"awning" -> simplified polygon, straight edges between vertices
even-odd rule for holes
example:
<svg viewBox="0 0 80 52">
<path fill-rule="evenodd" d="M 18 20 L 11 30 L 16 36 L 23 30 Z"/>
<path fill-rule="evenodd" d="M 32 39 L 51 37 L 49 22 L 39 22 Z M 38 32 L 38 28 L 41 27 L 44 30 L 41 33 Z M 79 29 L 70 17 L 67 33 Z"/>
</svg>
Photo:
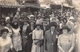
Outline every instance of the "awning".
<svg viewBox="0 0 80 52">
<path fill-rule="evenodd" d="M 61 5 L 55 4 L 51 4 L 50 7 L 54 9 L 61 9 Z"/>
<path fill-rule="evenodd" d="M 36 8 L 41 8 L 39 3 L 25 3 L 25 5 L 24 3 L 25 7 L 29 7 Z"/>
<path fill-rule="evenodd" d="M 5 1 L 0 1 L 0 7 L 7 8 L 22 8 L 31 7 L 36 8 L 40 8 L 40 5 L 37 3 L 30 3 L 20 4 L 17 2 L 5 2 L 7 1 L 3 2 Z"/>
</svg>

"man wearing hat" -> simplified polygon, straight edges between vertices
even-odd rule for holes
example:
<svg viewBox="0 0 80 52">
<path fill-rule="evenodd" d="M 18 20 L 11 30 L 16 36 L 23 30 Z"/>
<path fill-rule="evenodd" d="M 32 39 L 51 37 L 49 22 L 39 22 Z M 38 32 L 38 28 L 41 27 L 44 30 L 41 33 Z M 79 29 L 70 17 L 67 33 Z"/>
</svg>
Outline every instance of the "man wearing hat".
<svg viewBox="0 0 80 52">
<path fill-rule="evenodd" d="M 33 29 L 32 37 L 33 41 L 32 48 L 31 52 L 40 52 L 41 49 L 39 48 L 41 47 L 43 42 L 42 43 L 43 37 L 43 30 L 41 29 L 41 25 L 39 24 L 38 23 L 35 27 L 34 31 Z"/>
<path fill-rule="evenodd" d="M 47 52 L 57 52 L 57 40 L 56 35 L 57 37 L 57 33 L 56 26 L 57 28 L 57 23 L 53 22 L 51 23 L 50 24 L 50 29 L 45 32 L 45 45 L 47 49 Z"/>
<path fill-rule="evenodd" d="M 22 27 L 21 28 L 22 39 L 23 51 L 26 52 L 26 46 L 28 39 L 27 41 L 28 36 L 27 33 L 27 29 L 29 25 L 29 22 L 25 20 L 23 23 Z"/>
<path fill-rule="evenodd" d="M 27 39 L 27 45 L 26 48 L 27 46 L 26 50 L 28 51 L 25 52 L 31 52 L 32 44 L 32 32 L 34 29 L 35 22 L 34 24 L 34 22 L 30 22 L 29 26 L 28 26 L 26 31 Z"/>
</svg>

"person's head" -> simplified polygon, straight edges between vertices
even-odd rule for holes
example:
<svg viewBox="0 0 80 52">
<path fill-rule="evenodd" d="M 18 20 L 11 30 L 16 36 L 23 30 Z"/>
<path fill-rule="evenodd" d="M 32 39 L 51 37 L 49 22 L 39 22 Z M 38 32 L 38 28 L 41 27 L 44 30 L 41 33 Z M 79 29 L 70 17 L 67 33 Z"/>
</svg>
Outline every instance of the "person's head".
<svg viewBox="0 0 80 52">
<path fill-rule="evenodd" d="M 9 31 L 6 29 L 2 29 L 1 32 L 1 37 L 3 37 L 5 39 L 6 38 Z"/>
<path fill-rule="evenodd" d="M 13 22 L 14 25 L 18 25 L 18 22 L 14 21 L 16 22 Z"/>
<path fill-rule="evenodd" d="M 24 21 L 24 25 L 28 25 L 30 23 L 28 21 Z"/>
<path fill-rule="evenodd" d="M 19 15 L 19 12 L 16 12 L 16 15 Z"/>
<path fill-rule="evenodd" d="M 64 26 L 61 30 L 63 34 L 69 33 L 70 29 L 66 26 Z"/>
<path fill-rule="evenodd" d="M 10 24 L 8 23 L 5 25 L 8 27 L 10 27 Z"/>
<path fill-rule="evenodd" d="M 11 17 L 13 17 L 14 16 L 12 12 L 10 16 Z"/>
<path fill-rule="evenodd" d="M 12 27 L 16 29 L 19 27 L 19 23 L 16 21 L 12 23 Z"/>
<path fill-rule="evenodd" d="M 43 21 L 43 26 L 46 26 L 47 24 L 46 20 Z"/>
<path fill-rule="evenodd" d="M 51 31 L 54 31 L 56 27 L 54 26 L 52 26 L 50 27 Z"/>
<path fill-rule="evenodd" d="M 53 32 L 56 28 L 57 26 L 57 23 L 56 22 L 52 22 L 51 24 L 50 22 L 50 28 Z"/>
<path fill-rule="evenodd" d="M 33 15 L 28 16 L 31 17 L 29 18 L 33 20 L 35 16 Z"/>
<path fill-rule="evenodd" d="M 62 19 L 60 22 L 63 23 L 64 23 Z"/>
<path fill-rule="evenodd" d="M 39 24 L 38 24 L 34 27 L 38 30 L 42 29 L 41 28 L 41 25 Z"/>
<path fill-rule="evenodd" d="M 25 22 L 24 21 L 24 25 L 27 25 L 29 23 Z"/>
<path fill-rule="evenodd" d="M 31 22 L 30 25 L 33 26 L 36 24 L 33 22 Z"/>
<path fill-rule="evenodd" d="M 5 26 L 5 22 L 1 22 L 1 25 L 4 26 Z"/>
<path fill-rule="evenodd" d="M 6 15 L 2 14 L 2 18 L 5 18 L 5 16 Z"/>
<path fill-rule="evenodd" d="M 42 18 L 41 17 L 41 15 L 38 15 L 38 19 Z"/>
</svg>

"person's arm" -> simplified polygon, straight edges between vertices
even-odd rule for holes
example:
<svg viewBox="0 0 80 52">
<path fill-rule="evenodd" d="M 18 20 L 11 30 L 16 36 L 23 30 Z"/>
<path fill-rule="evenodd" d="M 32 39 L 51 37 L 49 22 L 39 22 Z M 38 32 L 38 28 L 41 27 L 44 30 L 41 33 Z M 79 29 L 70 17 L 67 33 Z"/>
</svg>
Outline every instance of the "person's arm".
<svg viewBox="0 0 80 52">
<path fill-rule="evenodd" d="M 41 36 L 41 41 L 43 38 L 43 31 L 42 29 Z"/>
<path fill-rule="evenodd" d="M 65 52 L 61 46 L 60 45 L 60 37 L 59 35 L 57 46 L 58 44 L 58 48 L 63 52 Z"/>
<path fill-rule="evenodd" d="M 13 45 L 11 40 L 10 48 L 12 51 L 13 47 Z"/>
<path fill-rule="evenodd" d="M 4 47 L 6 46 L 2 45 L 3 43 L 3 42 L 1 38 L 0 39 L 0 52 L 4 52 Z"/>
<path fill-rule="evenodd" d="M 33 30 L 32 35 L 32 39 L 34 44 L 37 42 L 35 34 L 35 30 Z"/>
<path fill-rule="evenodd" d="M 75 36 L 76 35 L 72 36 L 72 45 L 70 49 L 69 48 L 69 52 L 72 52 L 73 48 L 74 49 L 76 38 L 75 40 Z"/>
<path fill-rule="evenodd" d="M 13 45 L 12 40 L 9 36 L 8 39 L 9 43 L 8 41 L 9 45 L 10 46 L 6 48 L 9 48 L 11 50 L 13 50 Z"/>
<path fill-rule="evenodd" d="M 32 36 L 33 41 L 35 38 L 35 31 L 33 29 Z"/>
</svg>

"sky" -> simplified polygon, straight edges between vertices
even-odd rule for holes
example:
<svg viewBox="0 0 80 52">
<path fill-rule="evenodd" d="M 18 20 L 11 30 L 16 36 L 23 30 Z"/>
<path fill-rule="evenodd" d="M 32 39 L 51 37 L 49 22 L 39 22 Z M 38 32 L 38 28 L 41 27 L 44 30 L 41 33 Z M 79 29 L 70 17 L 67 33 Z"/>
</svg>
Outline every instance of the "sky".
<svg viewBox="0 0 80 52">
<path fill-rule="evenodd" d="M 42 4 L 43 4 L 51 2 L 65 2 L 65 0 L 37 0 Z M 80 0 L 71 0 L 74 2 L 72 3 L 79 4 L 80 2 Z"/>
<path fill-rule="evenodd" d="M 39 4 L 46 4 L 51 2 L 58 3 L 65 2 L 65 0 L 37 0 L 41 3 Z M 72 2 L 75 7 L 80 9 L 80 0 L 72 0 Z"/>
</svg>

